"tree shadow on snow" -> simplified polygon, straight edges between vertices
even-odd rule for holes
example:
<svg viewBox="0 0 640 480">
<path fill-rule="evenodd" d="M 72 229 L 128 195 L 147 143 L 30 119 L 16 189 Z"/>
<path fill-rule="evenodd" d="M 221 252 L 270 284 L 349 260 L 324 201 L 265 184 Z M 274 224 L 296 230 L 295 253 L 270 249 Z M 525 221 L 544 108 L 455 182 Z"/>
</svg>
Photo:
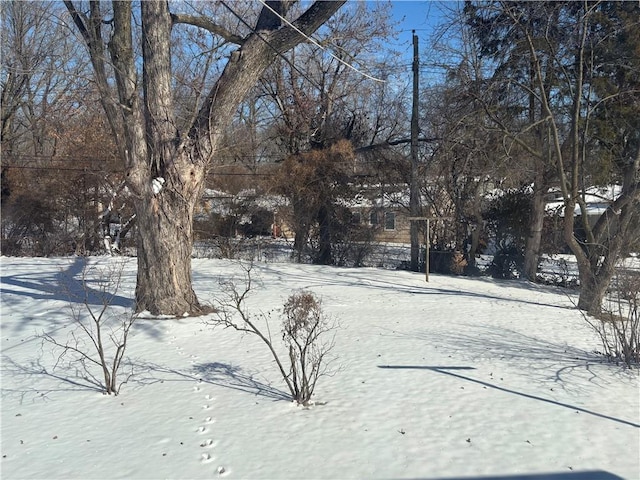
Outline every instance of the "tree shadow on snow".
<svg viewBox="0 0 640 480">
<path fill-rule="evenodd" d="M 87 259 L 83 257 L 75 257 L 65 270 L 61 270 L 55 273 L 46 274 L 41 272 L 23 273 L 12 275 L 4 275 L 0 277 L 3 293 L 29 297 L 35 300 L 51 300 L 82 304 L 86 302 L 90 305 L 102 305 L 105 300 L 105 292 L 100 290 L 100 278 L 91 278 L 90 274 L 83 285 L 82 274 L 87 265 Z M 106 298 L 110 305 L 129 308 L 133 306 L 133 299 L 116 294 L 112 295 L 107 292 Z"/>
<path fill-rule="evenodd" d="M 251 375 L 243 372 L 242 368 L 228 364 L 216 362 L 193 365 L 192 371 L 183 371 L 151 363 L 135 363 L 136 375 L 130 382 L 144 385 L 176 381 L 193 381 L 205 383 L 235 390 L 278 401 L 284 400 L 291 401 L 291 395 L 284 391 L 258 380 Z"/>
<path fill-rule="evenodd" d="M 388 370 L 402 370 L 406 369 L 413 370 L 424 370 L 452 377 L 467 382 L 473 383 L 502 392 L 515 395 L 529 399 L 543 402 L 591 415 L 623 424 L 629 426 L 640 428 L 640 424 L 592 411 L 581 407 L 534 395 L 518 391 L 504 387 L 485 381 L 476 379 L 456 372 L 467 370 L 474 370 L 474 367 L 447 366 L 398 365 L 378 365 L 378 368 Z"/>
<path fill-rule="evenodd" d="M 623 368 L 608 364 L 606 358 L 600 354 L 572 346 L 566 343 L 553 342 L 509 329 L 482 325 L 469 325 L 469 333 L 459 333 L 451 334 L 443 332 L 429 332 L 424 334 L 426 339 L 475 361 L 481 358 L 499 360 L 512 365 L 518 365 L 531 371 L 535 371 L 539 373 L 554 372 L 543 379 L 546 381 L 551 380 L 555 383 L 564 386 L 571 383 L 571 374 L 577 372 L 581 374 L 586 371 L 590 377 L 588 382 L 597 383 L 598 376 L 593 367 L 597 365 L 608 365 L 623 372 Z"/>
<path fill-rule="evenodd" d="M 565 305 L 509 296 L 508 292 L 504 295 L 494 292 L 474 291 L 474 283 L 480 282 L 497 287 L 513 287 L 530 291 L 550 293 L 560 295 L 566 291 L 557 287 L 541 285 L 522 280 L 498 280 L 486 277 L 454 277 L 440 276 L 444 278 L 454 278 L 469 282 L 469 288 L 448 288 L 438 285 L 437 281 L 438 275 L 434 276 L 435 281 L 421 285 L 415 283 L 416 278 L 423 281 L 424 274 L 416 273 L 416 277 L 400 277 L 396 271 L 390 270 L 376 270 L 375 275 L 371 276 L 367 275 L 368 269 L 322 266 L 306 266 L 310 269 L 300 273 L 279 268 L 270 264 L 258 264 L 257 271 L 269 279 L 269 286 L 303 285 L 307 288 L 317 288 L 326 286 L 365 287 L 372 290 L 388 291 L 395 294 L 402 293 L 413 295 L 465 297 L 484 300 L 541 306 L 563 309 L 576 310 L 573 306 Z M 317 268 L 313 275 L 308 275 L 313 267 Z M 404 279 L 411 283 L 403 284 Z M 388 280 L 383 277 L 388 273 Z"/>
<path fill-rule="evenodd" d="M 582 377 L 586 373 L 589 377 L 588 382 L 597 384 L 599 378 L 595 366 L 606 365 L 609 371 L 622 376 L 627 372 L 624 368 L 608 363 L 603 355 L 572 346 L 566 343 L 555 342 L 529 335 L 510 329 L 484 325 L 471 324 L 462 326 L 467 328 L 466 333 L 460 332 L 452 333 L 422 329 L 406 331 L 391 329 L 382 329 L 389 331 L 383 335 L 391 337 L 423 340 L 437 349 L 443 349 L 469 361 L 476 362 L 480 360 L 497 360 L 509 365 L 520 367 L 521 371 L 535 374 L 541 382 L 545 383 L 550 381 L 564 388 L 574 385 L 572 374 L 577 374 Z"/>
<path fill-rule="evenodd" d="M 275 400 L 291 400 L 291 395 L 277 388 L 257 380 L 251 375 L 244 374 L 241 368 L 232 365 L 215 362 L 196 365 L 193 368 L 204 382 L 223 386 L 229 388 L 251 393 L 257 396 L 261 396 Z"/>
<path fill-rule="evenodd" d="M 4 379 L 2 387 L 2 396 L 19 395 L 22 403 L 30 393 L 35 398 L 41 398 L 46 399 L 47 395 L 54 392 L 69 391 L 91 391 L 103 393 L 106 387 L 93 375 L 79 366 L 61 365 L 56 367 L 43 365 L 40 359 L 33 359 L 22 365 L 6 355 L 2 355 L 2 375 Z M 12 377 L 12 381 L 8 382 L 6 377 Z"/>
</svg>

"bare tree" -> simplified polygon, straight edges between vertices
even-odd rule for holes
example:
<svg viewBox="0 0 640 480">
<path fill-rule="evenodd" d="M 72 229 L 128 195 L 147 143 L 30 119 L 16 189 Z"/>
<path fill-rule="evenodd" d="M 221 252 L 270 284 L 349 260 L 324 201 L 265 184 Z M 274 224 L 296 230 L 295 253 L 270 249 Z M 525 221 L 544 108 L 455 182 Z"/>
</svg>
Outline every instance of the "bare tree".
<svg viewBox="0 0 640 480">
<path fill-rule="evenodd" d="M 395 131 L 400 118 L 392 116 L 398 110 L 388 108 L 391 103 L 387 98 L 394 95 L 390 82 L 373 81 L 370 74 L 389 80 L 388 70 L 394 61 L 390 51 L 387 56 L 381 55 L 382 43 L 393 35 L 393 23 L 389 14 L 390 4 L 379 2 L 372 6 L 361 2 L 355 2 L 337 13 L 327 24 L 317 44 L 301 44 L 267 72 L 256 91 L 256 95 L 273 125 L 265 134 L 277 147 L 275 153 L 286 160 L 278 187 L 284 187 L 285 193 L 291 201 L 295 238 L 294 250 L 299 261 L 303 251 L 314 243 L 318 246 L 312 261 L 327 264 L 333 263 L 332 246 L 332 225 L 338 224 L 340 209 L 335 208 L 335 192 L 344 188 L 347 182 L 354 186 L 354 162 L 348 163 L 350 155 L 344 156 L 342 165 L 326 163 L 319 169 L 317 160 L 323 150 L 329 156 L 336 156 L 329 152 L 341 149 L 339 143 L 346 140 L 356 149 L 387 140 Z M 313 184 L 308 184 L 315 170 L 316 178 Z M 293 182 L 295 170 L 302 175 Z M 318 197 L 318 191 L 324 188 L 324 193 Z M 307 161 L 312 165 L 305 167 Z"/>
<path fill-rule="evenodd" d="M 234 34 L 208 16 L 172 13 L 166 0 L 152 0 L 141 2 L 139 10 L 141 30 L 134 32 L 134 5 L 129 2 L 113 1 L 108 12 L 100 1 L 90 1 L 88 11 L 71 0 L 64 1 L 77 29 L 87 47 L 94 71 L 94 77 L 110 127 L 118 140 L 118 154 L 126 169 L 126 183 L 133 195 L 138 229 L 137 244 L 138 272 L 136 292 L 137 309 L 166 314 L 197 314 L 203 311 L 192 287 L 190 258 L 193 240 L 193 216 L 208 168 L 217 153 L 225 129 L 248 91 L 277 57 L 304 40 L 337 11 L 345 1 L 316 2 L 291 23 L 283 23 L 281 16 L 286 15 L 290 2 L 270 1 L 262 8 L 253 27 L 238 14 L 248 34 Z M 177 120 L 173 94 L 172 31 L 186 24 L 202 29 L 239 47 L 231 52 L 219 77 L 204 93 L 191 121 Z M 143 56 L 137 59 L 138 41 Z M 223 2 L 225 8 L 233 10 L 231 6 Z"/>
<path fill-rule="evenodd" d="M 521 273 L 531 281 L 536 281 L 539 261 L 542 250 L 542 239 L 546 196 L 554 178 L 553 160 L 549 134 L 545 122 L 546 114 L 540 103 L 538 91 L 542 87 L 547 93 L 557 86 L 558 77 L 554 72 L 554 62 L 545 62 L 542 67 L 543 78 L 538 82 L 532 55 L 528 48 L 527 37 L 519 28 L 515 28 L 505 9 L 511 6 L 506 2 L 468 2 L 460 13 L 467 37 L 476 47 L 478 58 L 491 59 L 491 62 L 484 60 L 484 77 L 476 85 L 474 96 L 483 111 L 485 128 L 501 141 L 496 147 L 502 150 L 502 155 L 512 167 L 510 172 L 503 174 L 513 188 L 530 190 L 527 212 L 528 229 L 522 248 L 524 260 Z M 534 41 L 538 54 L 547 56 L 553 47 L 548 41 L 550 32 L 557 32 L 559 9 L 552 4 L 541 2 L 517 3 L 521 21 Z M 560 38 L 553 39 L 559 43 Z"/>
<path fill-rule="evenodd" d="M 594 315 L 584 314 L 586 320 L 600 338 L 604 353 L 610 361 L 622 362 L 629 368 L 640 365 L 640 276 L 630 270 L 617 272 L 613 280 L 614 290 L 611 296 L 604 304 L 601 312 Z"/>
<path fill-rule="evenodd" d="M 523 100 L 518 107 L 486 112 L 495 124 L 521 149 L 540 160 L 534 163 L 536 171 L 535 210 L 543 212 L 545 187 L 551 170 L 564 199 L 563 238 L 577 260 L 581 287 L 578 308 L 594 313 L 599 311 L 619 258 L 638 235 L 640 192 L 638 177 L 640 170 L 640 143 L 637 136 L 638 80 L 638 59 L 627 54 L 638 46 L 638 37 L 630 33 L 637 31 L 639 7 L 635 4 L 603 2 L 564 2 L 546 3 L 484 2 L 465 6 L 480 39 L 484 37 L 486 52 L 499 64 L 494 77 L 504 77 L 494 95 L 503 97 L 511 92 Z M 622 186 L 622 193 L 592 225 L 585 196 L 589 187 L 616 182 Z M 597 120 L 605 118 L 609 110 L 617 112 L 615 122 L 619 124 L 615 134 L 599 132 L 595 127 Z M 614 157 L 607 175 L 602 175 L 603 158 Z M 511 44 L 517 39 L 506 60 L 501 45 Z M 575 234 L 578 226 L 584 231 L 584 239 Z M 521 72 L 503 76 L 501 72 Z M 533 230 L 540 230 L 537 219 Z M 579 212 L 579 225 L 576 219 L 575 211 Z M 617 149 L 610 144 L 624 146 Z M 519 123 L 523 128 L 513 129 Z"/>
<path fill-rule="evenodd" d="M 2 63 L 0 68 L 1 104 L 1 135 L 3 155 L 3 165 L 22 166 L 25 162 L 20 156 L 51 156 L 56 152 L 59 130 L 55 121 L 72 115 L 75 104 L 74 92 L 83 90 L 86 85 L 86 61 L 75 55 L 74 43 L 63 23 L 56 20 L 61 10 L 55 3 L 42 1 L 26 2 L 11 0 L 0 4 L 0 16 L 2 27 Z"/>
<path fill-rule="evenodd" d="M 536 75 L 540 100 L 551 134 L 551 143 L 565 206 L 563 230 L 565 240 L 576 257 L 580 276 L 581 290 L 578 307 L 592 313 L 598 313 L 621 254 L 638 232 L 638 213 L 640 205 L 640 186 L 638 180 L 640 169 L 640 143 L 635 154 L 625 164 L 622 176 L 622 193 L 593 226 L 589 224 L 588 208 L 584 196 L 589 185 L 585 183 L 584 170 L 590 132 L 588 126 L 594 109 L 593 98 L 597 91 L 594 87 L 597 74 L 596 66 L 593 62 L 597 54 L 589 34 L 598 22 L 598 4 L 583 3 L 579 6 L 567 25 L 573 33 L 572 40 L 574 47 L 570 53 L 569 61 L 578 68 L 561 70 L 571 94 L 567 111 L 558 108 L 544 88 L 542 66 L 545 62 L 535 47 L 534 40 L 524 24 L 520 22 L 518 12 L 511 9 L 507 11 L 517 27 L 525 32 Z M 575 218 L 573 214 L 577 205 L 580 210 L 583 225 L 587 238 L 583 244 L 575 235 Z M 637 86 L 618 90 L 614 96 L 629 96 L 637 99 Z M 569 128 L 565 137 L 563 134 L 564 112 L 569 114 Z M 638 27 L 637 18 L 633 22 L 622 26 L 623 30 Z M 557 56 L 551 60 L 562 66 L 560 54 L 550 50 Z M 608 95 L 599 99 L 596 103 L 605 102 L 613 96 Z M 592 94 L 584 95 L 585 89 Z"/>
</svg>

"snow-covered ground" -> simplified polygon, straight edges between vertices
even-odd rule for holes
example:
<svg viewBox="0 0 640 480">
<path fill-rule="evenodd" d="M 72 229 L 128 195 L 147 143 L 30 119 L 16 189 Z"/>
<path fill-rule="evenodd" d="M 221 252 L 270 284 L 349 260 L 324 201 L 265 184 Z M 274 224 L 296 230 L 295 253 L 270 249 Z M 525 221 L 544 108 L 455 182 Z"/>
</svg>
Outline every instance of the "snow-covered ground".
<svg viewBox="0 0 640 480">
<path fill-rule="evenodd" d="M 1 319 L 2 373 L 1 479 L 183 479 L 240 478 L 278 479 L 469 478 L 553 473 L 571 478 L 640 478 L 640 424 L 638 372 L 607 364 L 595 353 L 599 342 L 563 290 L 526 283 L 432 275 L 426 284 L 423 274 L 370 268 L 350 269 L 262 262 L 254 268 L 262 283 L 248 300 L 253 311 L 267 311 L 282 305 L 293 289 L 305 288 L 322 297 L 325 311 L 339 320 L 335 348 L 337 373 L 320 379 L 316 391 L 319 404 L 307 410 L 290 402 L 267 349 L 256 337 L 206 326 L 203 318 L 141 319 L 134 325 L 127 354 L 135 372 L 118 396 L 104 396 L 77 371 L 63 362 L 56 368 L 57 352 L 38 337 L 43 331 L 63 341 L 73 329 L 67 299 L 59 285 L 81 277 L 83 258 L 47 259 L 1 258 Z M 218 278 L 241 274 L 238 264 L 224 260 L 193 259 L 194 284 L 201 300 L 210 301 L 220 289 Z M 126 263 L 123 287 L 112 302 L 118 310 L 131 302 L 135 281 L 135 259 Z M 91 264 L 104 265 L 119 259 L 89 258 Z"/>
</svg>

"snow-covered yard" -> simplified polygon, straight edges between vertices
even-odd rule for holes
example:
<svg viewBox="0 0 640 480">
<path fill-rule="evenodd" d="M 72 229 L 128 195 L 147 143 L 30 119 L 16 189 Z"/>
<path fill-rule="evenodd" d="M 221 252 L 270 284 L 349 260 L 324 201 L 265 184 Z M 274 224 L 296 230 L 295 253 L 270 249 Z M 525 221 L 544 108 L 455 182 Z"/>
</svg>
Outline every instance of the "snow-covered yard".
<svg viewBox="0 0 640 480">
<path fill-rule="evenodd" d="M 82 271 L 84 259 L 1 258 L 2 380 L 1 478 L 66 479 L 257 478 L 261 479 L 454 478 L 564 473 L 573 478 L 640 478 L 640 421 L 638 372 L 607 364 L 594 351 L 599 349 L 599 342 L 563 290 L 519 281 L 513 282 L 432 275 L 428 284 L 422 274 L 369 268 L 349 269 L 262 262 L 254 267 L 261 283 L 248 302 L 255 311 L 279 308 L 294 289 L 305 288 L 322 297 L 325 311 L 339 320 L 335 348 L 337 373 L 319 380 L 316 398 L 323 404 L 307 409 L 292 404 L 267 349 L 256 337 L 206 326 L 201 318 L 162 319 L 142 318 L 134 325 L 127 352 L 135 373 L 117 396 L 104 396 L 78 372 L 62 363 L 54 369 L 58 356 L 51 345 L 38 338 L 44 331 L 62 340 L 74 329 L 60 282 L 77 281 Z M 238 264 L 224 260 L 193 259 L 194 285 L 201 300 L 210 301 L 220 289 L 218 278 L 242 274 Z M 113 303 L 118 310 L 131 303 L 135 284 L 135 259 L 127 261 L 123 286 Z M 88 259 L 93 265 L 119 261 L 105 257 Z M 583 472 L 608 472 L 584 476 Z"/>
</svg>

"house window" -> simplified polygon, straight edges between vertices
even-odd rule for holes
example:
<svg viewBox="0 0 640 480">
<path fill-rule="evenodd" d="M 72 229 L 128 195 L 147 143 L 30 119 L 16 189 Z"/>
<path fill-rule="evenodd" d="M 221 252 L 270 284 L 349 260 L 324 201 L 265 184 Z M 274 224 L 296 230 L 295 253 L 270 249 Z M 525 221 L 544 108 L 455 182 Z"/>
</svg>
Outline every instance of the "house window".
<svg viewBox="0 0 640 480">
<path fill-rule="evenodd" d="M 385 218 L 384 216 L 385 224 L 385 230 L 395 230 L 395 212 L 385 212 Z"/>
<path fill-rule="evenodd" d="M 373 210 L 370 214 L 369 221 L 370 225 L 376 226 L 379 223 L 378 218 L 378 212 L 374 211 Z"/>
<path fill-rule="evenodd" d="M 352 224 L 357 225 L 361 223 L 361 213 L 359 212 L 352 212 L 351 221 Z"/>
</svg>

